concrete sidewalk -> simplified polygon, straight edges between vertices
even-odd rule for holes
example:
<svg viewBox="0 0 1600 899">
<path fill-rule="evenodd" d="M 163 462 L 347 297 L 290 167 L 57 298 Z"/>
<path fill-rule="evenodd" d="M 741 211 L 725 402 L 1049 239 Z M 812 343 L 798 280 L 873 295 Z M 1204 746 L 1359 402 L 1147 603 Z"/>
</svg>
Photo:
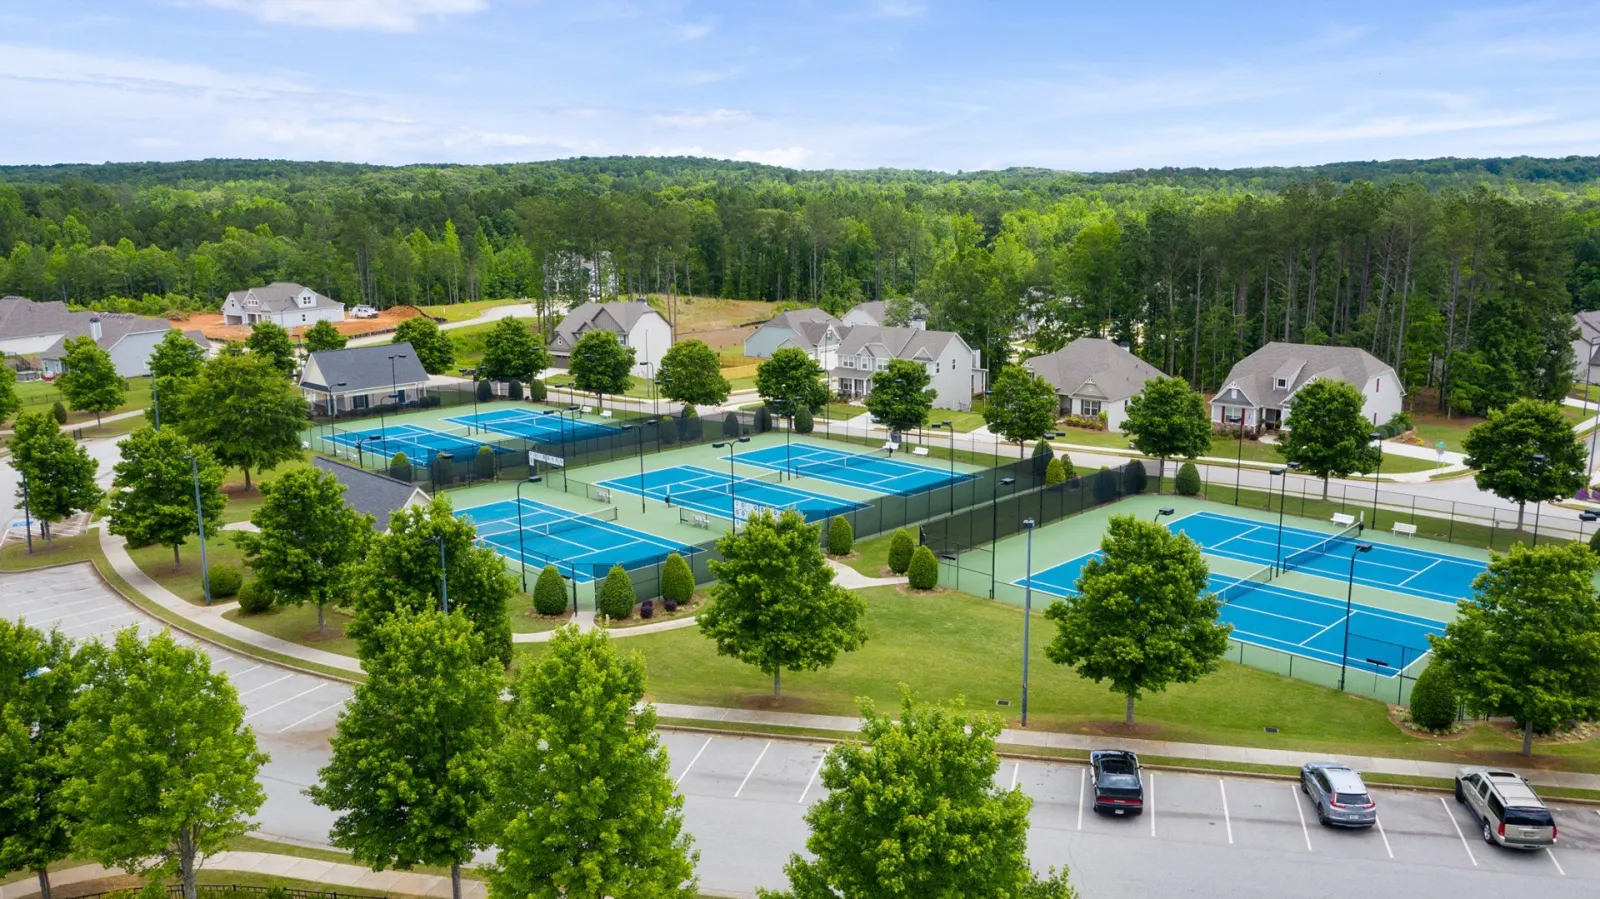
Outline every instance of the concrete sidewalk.
<svg viewBox="0 0 1600 899">
<path fill-rule="evenodd" d="M 446 876 L 398 871 L 376 872 L 358 865 L 325 861 L 268 853 L 227 851 L 205 858 L 200 868 L 205 871 L 246 873 L 286 878 L 322 884 L 335 891 L 339 888 L 355 888 L 384 893 L 444 898 L 453 896 L 451 882 Z M 51 872 L 52 889 L 121 875 L 125 872 L 92 864 Z M 38 895 L 38 880 L 32 876 L 0 887 L 0 899 L 15 899 Z M 487 886 L 482 880 L 470 880 L 463 876 L 462 895 L 471 899 L 481 899 L 487 895 Z"/>
</svg>

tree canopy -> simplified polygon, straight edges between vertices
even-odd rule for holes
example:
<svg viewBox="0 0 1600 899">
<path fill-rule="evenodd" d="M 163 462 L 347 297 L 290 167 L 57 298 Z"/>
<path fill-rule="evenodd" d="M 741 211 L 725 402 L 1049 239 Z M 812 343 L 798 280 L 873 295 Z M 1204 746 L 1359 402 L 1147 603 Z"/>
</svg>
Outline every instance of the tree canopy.
<svg viewBox="0 0 1600 899">
<path fill-rule="evenodd" d="M 688 339 L 674 344 L 663 356 L 656 377 L 659 392 L 664 397 L 677 402 L 699 405 L 719 405 L 725 402 L 731 389 L 728 380 L 723 376 L 720 359 L 715 351 L 700 340 Z"/>
<path fill-rule="evenodd" d="M 510 317 L 498 320 L 484 338 L 485 348 L 478 372 L 480 377 L 495 380 L 516 380 L 527 382 L 539 377 L 550 366 L 552 358 L 543 341 L 525 320 Z"/>
<path fill-rule="evenodd" d="M 1346 477 L 1352 473 L 1373 471 L 1378 464 L 1379 449 L 1369 440 L 1375 425 L 1363 415 L 1364 396 L 1361 391 L 1347 382 L 1331 378 L 1317 378 L 1296 391 L 1285 426 L 1278 439 L 1279 453 L 1289 462 L 1298 463 L 1302 471 L 1322 479 L 1324 497 L 1327 493 L 1329 477 Z"/>
<path fill-rule="evenodd" d="M 221 492 L 224 472 L 205 448 L 195 446 L 171 428 L 160 432 L 141 427 L 118 444 L 122 458 L 114 465 L 112 488 L 107 505 L 110 532 L 125 537 L 132 549 L 157 544 L 172 547 L 174 568 L 180 564 L 179 550 L 188 537 L 198 535 L 200 525 L 195 507 L 198 473 L 198 497 L 205 522 L 206 537 L 214 537 L 221 525 L 221 516 L 225 502 Z"/>
<path fill-rule="evenodd" d="M 392 337 L 391 344 L 409 343 L 415 352 L 419 363 L 428 374 L 450 374 L 455 361 L 455 345 L 448 335 L 441 331 L 433 320 L 423 316 L 417 316 L 403 320 L 397 327 Z"/>
<path fill-rule="evenodd" d="M 147 363 L 152 377 L 191 378 L 199 373 L 206 356 L 204 349 L 188 337 L 178 328 L 168 330 L 152 352 Z"/>
<path fill-rule="evenodd" d="M 0 354 L 0 425 L 4 425 L 9 418 L 21 410 L 23 404 L 16 388 L 17 380 L 16 372 L 4 362 L 3 354 Z"/>
<path fill-rule="evenodd" d="M 1475 469 L 1476 486 L 1519 505 L 1517 528 L 1522 528 L 1525 503 L 1538 503 L 1573 495 L 1586 484 L 1585 466 L 1588 455 L 1557 403 L 1526 399 L 1517 401 L 1502 410 L 1491 410 L 1487 419 L 1470 430 L 1464 442 L 1468 466 Z"/>
<path fill-rule="evenodd" d="M 757 367 L 756 386 L 759 395 L 765 404 L 782 415 L 792 415 L 794 409 L 802 405 L 814 412 L 823 408 L 828 400 L 829 393 L 822 367 L 804 351 L 795 347 L 786 347 L 777 350 Z"/>
<path fill-rule="evenodd" d="M 1058 406 L 1058 397 L 1054 388 L 1048 382 L 1018 366 L 1008 366 L 1002 370 L 992 383 L 992 390 L 982 414 L 990 431 L 1006 440 L 1017 442 L 1019 446 L 1028 441 L 1041 439 L 1054 430 Z"/>
<path fill-rule="evenodd" d="M 307 405 L 297 389 L 268 361 L 251 355 L 239 356 L 224 354 L 208 361 L 181 398 L 180 431 L 194 442 L 207 447 L 221 464 L 243 469 L 247 488 L 252 482 L 251 474 L 301 456 L 301 432 L 308 419 Z"/>
<path fill-rule="evenodd" d="M 18 622 L 0 619 L 0 683 L 7 687 L 0 691 L 0 870 L 35 872 L 43 899 L 50 899 L 49 867 L 70 856 L 76 821 L 66 796 L 68 729 L 74 717 L 73 702 L 83 684 L 83 657 L 69 639 L 56 629 L 47 634 Z"/>
<path fill-rule="evenodd" d="M 20 474 L 15 496 L 33 518 L 44 523 L 47 539 L 51 538 L 50 526 L 76 513 L 93 509 L 100 501 L 103 493 L 94 481 L 98 463 L 85 449 L 60 430 L 60 426 L 49 412 L 23 413 L 17 418 L 10 442 L 11 464 Z"/>
<path fill-rule="evenodd" d="M 871 377 L 872 389 L 864 402 L 869 412 L 896 433 L 922 427 L 927 422 L 930 409 L 936 398 L 936 391 L 930 387 L 931 377 L 923 364 L 912 360 L 891 359 L 886 367 L 875 372 Z"/>
<path fill-rule="evenodd" d="M 296 468 L 261 486 L 265 499 L 250 517 L 258 533 L 241 533 L 235 538 L 247 564 L 255 572 L 258 588 L 268 591 L 278 605 L 296 605 L 310 601 L 317 606 L 318 632 L 324 630 L 324 606 L 342 588 L 347 588 L 358 564 L 363 561 L 372 535 L 373 518 L 355 510 L 344 500 L 345 487 L 332 473 L 313 468 Z"/>
<path fill-rule="evenodd" d="M 345 348 L 349 339 L 336 328 L 331 321 L 324 319 L 317 322 L 303 332 L 302 336 L 307 353 L 311 353 Z"/>
<path fill-rule="evenodd" d="M 1185 382 L 1177 378 L 1159 378 L 1146 382 L 1140 394 L 1129 399 L 1126 406 L 1127 417 L 1121 428 L 1134 437 L 1134 445 L 1142 453 L 1161 460 L 1163 477 L 1165 460 L 1174 456 L 1191 459 L 1207 453 L 1210 448 L 1212 427 L 1204 399 Z"/>
<path fill-rule="evenodd" d="M 296 368 L 295 350 L 291 337 L 285 328 L 273 322 L 261 321 L 252 325 L 250 334 L 244 343 L 250 353 L 270 361 L 279 372 L 285 375 L 292 375 Z"/>
<path fill-rule="evenodd" d="M 120 406 L 124 399 L 126 383 L 117 372 L 110 354 L 99 347 L 95 339 L 89 336 L 68 338 L 64 345 L 65 351 L 61 361 L 65 370 L 56 380 L 56 385 L 73 410 L 94 412 L 98 424 L 102 414 Z"/>
<path fill-rule="evenodd" d="M 631 384 L 631 371 L 635 363 L 635 350 L 622 344 L 614 332 L 597 328 L 583 334 L 572 349 L 570 367 L 574 384 L 578 390 L 595 394 L 600 397 L 624 393 Z"/>
</svg>

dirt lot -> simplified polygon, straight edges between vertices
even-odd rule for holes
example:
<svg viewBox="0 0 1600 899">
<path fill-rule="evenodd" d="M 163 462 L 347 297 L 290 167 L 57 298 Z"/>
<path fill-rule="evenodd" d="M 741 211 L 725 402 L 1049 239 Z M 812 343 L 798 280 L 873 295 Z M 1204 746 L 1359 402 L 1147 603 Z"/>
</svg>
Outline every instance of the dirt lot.
<svg viewBox="0 0 1600 899">
<path fill-rule="evenodd" d="M 398 306 L 380 311 L 379 316 L 373 319 L 349 319 L 334 325 L 345 336 L 354 336 L 395 328 L 401 321 L 422 314 L 420 310 L 410 306 Z M 186 330 L 199 329 L 211 340 L 236 341 L 247 339 L 251 331 L 248 326 L 222 324 L 222 315 L 218 313 L 191 313 L 186 321 L 173 322 L 173 326 Z M 291 336 L 297 336 L 310 325 L 291 329 Z"/>
<path fill-rule="evenodd" d="M 696 339 L 703 342 L 716 351 L 742 345 L 744 340 L 755 330 L 759 323 L 771 318 L 777 312 L 777 304 L 761 301 L 735 300 L 705 297 L 683 297 L 678 298 L 678 340 Z M 651 296 L 659 303 L 658 308 L 666 309 L 665 297 Z"/>
</svg>

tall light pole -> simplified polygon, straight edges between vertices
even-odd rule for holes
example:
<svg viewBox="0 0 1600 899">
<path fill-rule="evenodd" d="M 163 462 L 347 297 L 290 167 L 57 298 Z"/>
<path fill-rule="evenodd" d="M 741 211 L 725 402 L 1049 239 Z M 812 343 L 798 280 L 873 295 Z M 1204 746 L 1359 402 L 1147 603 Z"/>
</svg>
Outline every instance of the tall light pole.
<svg viewBox="0 0 1600 899">
<path fill-rule="evenodd" d="M 737 514 L 736 481 L 734 466 L 736 455 L 736 443 L 749 443 L 749 437 L 742 436 L 730 440 L 712 443 L 713 448 L 729 448 L 730 492 L 730 516 L 732 523 L 732 530 L 736 535 L 738 521 Z"/>
<path fill-rule="evenodd" d="M 396 360 L 400 358 L 409 358 L 409 353 L 397 353 L 388 355 L 391 366 L 392 391 L 390 398 L 394 400 L 398 414 L 400 404 L 400 398 L 398 389 Z M 382 408 L 380 405 L 380 437 L 384 434 L 385 427 Z"/>
<path fill-rule="evenodd" d="M 992 492 L 991 513 L 991 571 L 989 596 L 991 600 L 996 598 L 996 560 L 998 552 L 998 491 L 1001 486 L 1009 488 L 1015 484 L 1016 479 L 1012 477 L 1004 477 L 995 482 Z"/>
<path fill-rule="evenodd" d="M 645 492 L 645 472 L 643 450 L 643 432 L 645 425 L 659 425 L 659 419 L 653 419 L 635 424 L 624 424 L 620 427 L 625 431 L 634 431 L 636 435 L 637 454 L 639 463 L 639 474 L 640 480 L 639 491 L 641 514 L 646 513 Z"/>
<path fill-rule="evenodd" d="M 1171 516 L 1175 514 L 1175 509 L 1170 507 L 1164 507 L 1159 509 L 1152 519 L 1152 523 L 1157 522 L 1163 517 Z"/>
<path fill-rule="evenodd" d="M 955 432 L 951 421 L 945 420 L 930 425 L 930 429 L 942 429 L 947 431 L 949 435 L 950 455 L 950 473 L 947 488 L 950 500 L 949 511 L 953 515 L 954 507 L 954 476 Z"/>
<path fill-rule="evenodd" d="M 519 560 L 521 567 L 521 576 L 522 592 L 527 593 L 527 580 L 524 530 L 522 512 L 522 499 L 520 491 L 525 484 L 538 483 L 543 479 L 537 475 L 532 475 L 519 482 L 515 490 L 517 507 Z"/>
<path fill-rule="evenodd" d="M 1027 727 L 1027 721 L 1029 690 L 1029 665 L 1031 609 L 1031 583 L 1032 569 L 1031 565 L 1033 532 L 1035 525 L 1034 519 L 1025 519 L 1022 523 L 1027 535 L 1024 611 L 1021 710 L 1021 727 Z"/>
<path fill-rule="evenodd" d="M 1280 503 L 1280 514 L 1276 542 L 1274 571 L 1282 571 L 1282 553 L 1283 513 Z M 1285 474 L 1287 469 L 1281 467 L 1277 467 L 1269 470 L 1269 478 L 1279 478 L 1286 482 Z M 1276 482 L 1269 480 L 1269 510 L 1275 487 Z"/>
<path fill-rule="evenodd" d="M 1377 465 L 1374 474 L 1374 484 L 1373 515 L 1371 526 L 1376 528 L 1378 524 L 1378 511 L 1379 489 L 1383 454 L 1382 435 L 1375 431 L 1369 434 L 1369 439 L 1377 443 L 1378 453 Z"/>
<path fill-rule="evenodd" d="M 28 555 L 33 553 L 32 534 L 31 505 L 28 482 L 26 475 L 19 465 L 18 469 L 24 502 L 24 519 Z"/>
<path fill-rule="evenodd" d="M 472 392 L 474 412 L 473 419 L 473 425 L 478 425 L 481 431 L 479 414 L 477 385 L 479 380 L 478 376 L 479 368 L 464 368 L 459 370 L 462 376 L 465 377 L 470 374 L 472 378 Z M 469 436 L 474 433 L 473 427 L 469 425 L 468 430 Z"/>
<path fill-rule="evenodd" d="M 1343 691 L 1345 687 L 1348 656 L 1349 632 L 1353 606 L 1353 581 L 1356 560 L 1359 554 L 1366 553 L 1372 550 L 1373 546 L 1369 544 L 1356 544 L 1351 554 L 1347 594 L 1346 614 L 1343 626 L 1344 633 L 1341 657 L 1341 670 L 1338 690 Z"/>
<path fill-rule="evenodd" d="M 357 439 L 355 446 L 358 452 L 358 467 L 364 468 L 364 459 L 363 444 L 368 441 L 374 439 L 379 439 L 381 442 L 381 437 L 377 435 L 368 435 Z"/>
<path fill-rule="evenodd" d="M 1531 458 L 1533 468 L 1537 475 L 1543 475 L 1546 458 L 1543 453 L 1536 453 Z M 1542 506 L 1542 501 L 1536 500 L 1535 507 L 1536 513 L 1532 544 L 1535 548 L 1537 546 L 1539 522 L 1540 520 L 1540 513 Z"/>
<path fill-rule="evenodd" d="M 158 379 L 153 373 L 151 376 L 152 398 L 152 406 L 154 417 L 154 432 L 159 433 L 161 428 L 159 402 Z"/>
<path fill-rule="evenodd" d="M 1242 454 L 1245 432 L 1245 408 L 1240 407 L 1237 420 L 1239 430 L 1238 441 L 1238 453 L 1236 461 L 1236 492 L 1235 505 L 1239 507 L 1242 491 Z"/>
<path fill-rule="evenodd" d="M 424 541 L 428 543 L 436 543 L 439 547 L 439 554 L 441 570 L 440 575 L 441 602 L 443 614 L 449 614 L 449 606 L 447 589 L 446 560 L 446 551 L 443 536 L 437 534 Z"/>
<path fill-rule="evenodd" d="M 190 461 L 193 481 L 194 499 L 197 520 L 201 570 L 205 605 L 209 606 L 211 602 L 211 592 L 208 569 L 204 528 L 205 527 L 198 474 L 198 462 L 196 456 L 191 455 L 185 458 Z"/>
</svg>

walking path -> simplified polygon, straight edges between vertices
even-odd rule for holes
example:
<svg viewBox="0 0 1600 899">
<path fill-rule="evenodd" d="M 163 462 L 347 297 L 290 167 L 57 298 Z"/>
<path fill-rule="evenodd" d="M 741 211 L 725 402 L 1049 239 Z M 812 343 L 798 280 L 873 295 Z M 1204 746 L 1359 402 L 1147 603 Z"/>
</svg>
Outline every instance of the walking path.
<svg viewBox="0 0 1600 899">
<path fill-rule="evenodd" d="M 260 852 L 226 851 L 205 858 L 201 870 L 246 873 L 319 883 L 332 888 L 355 888 L 383 893 L 443 898 L 452 896 L 452 884 L 447 876 L 398 871 L 374 871 L 357 865 Z M 50 878 L 53 889 L 125 874 L 122 870 L 90 864 L 52 872 Z M 0 899 L 18 899 L 39 894 L 37 878 L 29 877 L 0 887 Z M 487 895 L 487 886 L 482 880 L 469 880 L 464 876 L 462 882 L 463 899 L 481 899 Z"/>
</svg>

